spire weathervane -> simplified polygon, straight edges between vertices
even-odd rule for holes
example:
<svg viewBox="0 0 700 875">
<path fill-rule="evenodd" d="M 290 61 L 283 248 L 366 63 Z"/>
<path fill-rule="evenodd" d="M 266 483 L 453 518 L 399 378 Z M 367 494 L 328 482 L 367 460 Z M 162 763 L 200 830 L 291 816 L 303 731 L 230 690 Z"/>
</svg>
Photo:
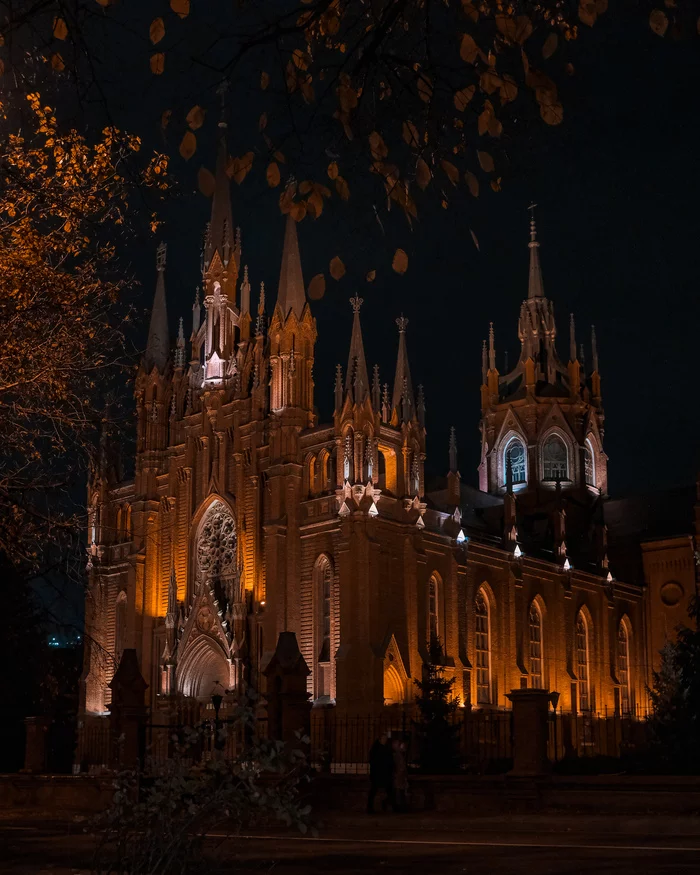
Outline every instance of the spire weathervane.
<svg viewBox="0 0 700 875">
<path fill-rule="evenodd" d="M 530 233 L 531 243 L 537 244 L 536 235 L 536 225 L 534 213 L 535 208 L 539 205 L 533 202 L 529 205 L 528 210 L 530 213 Z"/>
<path fill-rule="evenodd" d="M 396 319 L 396 323 L 398 327 L 400 333 L 405 333 L 409 322 L 409 320 L 402 315 Z"/>
</svg>

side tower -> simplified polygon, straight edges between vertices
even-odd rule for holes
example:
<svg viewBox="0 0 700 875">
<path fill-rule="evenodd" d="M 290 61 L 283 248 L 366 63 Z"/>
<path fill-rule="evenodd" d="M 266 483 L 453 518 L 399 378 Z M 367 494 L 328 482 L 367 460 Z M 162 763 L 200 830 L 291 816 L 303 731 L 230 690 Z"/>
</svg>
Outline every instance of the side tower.
<svg viewBox="0 0 700 875">
<path fill-rule="evenodd" d="M 556 327 L 553 303 L 545 297 L 535 223 L 533 216 L 530 222 L 528 297 L 521 304 L 518 327 L 521 350 L 516 366 L 504 375 L 498 372 L 493 322 L 482 348 L 480 489 L 495 495 L 516 495 L 519 515 L 552 517 L 555 552 L 563 559 L 566 555 L 565 515 L 570 515 L 569 525 L 587 528 L 594 523 L 601 498 L 607 496 L 607 457 L 603 449 L 604 417 L 595 330 L 591 330 L 591 367 L 586 369 L 583 344 L 577 351 L 573 313 L 570 318 L 570 338 L 568 364 L 562 363 L 556 348 Z"/>
</svg>

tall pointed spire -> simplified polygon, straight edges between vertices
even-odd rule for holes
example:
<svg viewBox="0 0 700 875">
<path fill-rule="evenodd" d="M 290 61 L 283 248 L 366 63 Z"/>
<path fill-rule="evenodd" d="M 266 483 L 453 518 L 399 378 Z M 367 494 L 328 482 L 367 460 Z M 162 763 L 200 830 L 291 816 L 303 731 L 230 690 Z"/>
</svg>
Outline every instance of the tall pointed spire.
<svg viewBox="0 0 700 875">
<path fill-rule="evenodd" d="M 597 373 L 599 371 L 599 367 L 597 345 L 597 341 L 595 329 L 595 325 L 591 325 L 591 337 L 592 359 L 592 371 Z"/>
<path fill-rule="evenodd" d="M 367 369 L 359 314 L 363 299 L 355 295 L 350 301 L 353 311 L 353 324 L 346 376 L 345 389 L 346 394 L 352 390 L 355 403 L 359 404 L 363 402 L 368 392 L 370 387 Z"/>
<path fill-rule="evenodd" d="M 228 153 L 226 136 L 227 124 L 225 118 L 225 95 L 228 84 L 224 81 L 218 89 L 222 99 L 221 119 L 218 124 L 219 131 L 217 156 L 215 174 L 215 184 L 212 202 L 212 211 L 205 244 L 204 261 L 206 267 L 210 264 L 215 252 L 218 251 L 224 265 L 228 264 L 234 243 L 234 232 L 232 214 L 230 187 L 230 182 L 227 172 Z"/>
<path fill-rule="evenodd" d="M 576 347 L 575 324 L 574 316 L 573 312 L 570 315 L 570 361 L 573 362 L 577 360 Z"/>
<path fill-rule="evenodd" d="M 241 314 L 250 313 L 250 293 L 251 289 L 248 272 L 248 267 L 247 264 L 244 268 L 244 273 L 243 280 L 241 284 L 241 295 L 240 310 Z"/>
<path fill-rule="evenodd" d="M 544 294 L 541 268 L 539 258 L 539 245 L 536 234 L 536 225 L 534 217 L 534 210 L 537 204 L 532 203 L 529 208 L 530 212 L 530 241 L 528 245 L 530 252 L 529 280 L 528 291 L 528 298 L 543 298 Z"/>
<path fill-rule="evenodd" d="M 184 329 L 184 320 L 180 316 L 178 333 L 176 342 L 175 361 L 175 368 L 184 368 L 186 363 L 186 355 Z"/>
<path fill-rule="evenodd" d="M 496 368 L 495 334 L 494 331 L 493 322 L 491 322 L 489 328 L 489 370 L 495 370 Z"/>
<path fill-rule="evenodd" d="M 155 366 L 159 371 L 164 372 L 169 358 L 170 348 L 164 278 L 166 261 L 166 244 L 161 242 L 157 250 L 157 280 L 153 306 L 151 314 L 147 344 L 144 359 L 145 368 L 149 373 Z"/>
<path fill-rule="evenodd" d="M 414 398 L 406 342 L 406 330 L 409 320 L 402 315 L 396 321 L 399 331 L 399 344 L 394 384 L 392 400 L 392 411 L 396 410 L 400 420 L 407 420 L 413 417 L 414 409 Z"/>
<path fill-rule="evenodd" d="M 261 281 L 257 312 L 256 327 L 256 335 L 263 335 L 265 328 L 265 286 L 264 281 Z"/>
<path fill-rule="evenodd" d="M 288 214 L 286 224 L 277 302 L 281 309 L 284 320 L 292 309 L 296 315 L 300 320 L 306 299 L 297 233 L 296 223 L 292 216 Z"/>
<path fill-rule="evenodd" d="M 381 388 L 378 364 L 375 364 L 373 369 L 372 392 L 372 403 L 373 409 L 377 412 L 381 412 Z"/>
<path fill-rule="evenodd" d="M 487 380 L 488 366 L 488 362 L 487 341 L 484 339 L 482 342 L 482 384 L 486 384 Z"/>
<path fill-rule="evenodd" d="M 450 472 L 455 473 L 458 471 L 458 460 L 457 449 L 456 430 L 454 426 L 450 427 L 449 446 L 449 468 Z"/>
</svg>

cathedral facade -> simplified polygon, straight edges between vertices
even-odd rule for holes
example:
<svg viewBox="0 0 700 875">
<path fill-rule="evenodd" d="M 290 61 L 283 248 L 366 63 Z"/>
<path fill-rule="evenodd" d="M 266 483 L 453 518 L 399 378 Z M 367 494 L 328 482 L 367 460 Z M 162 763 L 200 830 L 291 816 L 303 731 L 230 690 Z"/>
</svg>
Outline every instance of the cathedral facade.
<svg viewBox="0 0 700 875">
<path fill-rule="evenodd" d="M 234 229 L 222 129 L 211 218 L 204 250 L 203 299 L 195 301 L 189 342 L 182 322 L 171 347 L 166 307 L 165 252 L 161 247 L 147 347 L 136 381 L 137 438 L 134 477 L 123 482 L 104 455 L 89 483 L 89 576 L 83 704 L 86 715 L 108 711 L 111 680 L 124 648 L 135 648 L 152 708 L 169 701 L 234 695 L 246 684 L 264 691 L 264 671 L 282 631 L 293 631 L 309 668 L 308 691 L 313 703 L 362 714 L 412 702 L 431 639 L 439 639 L 445 669 L 466 708 L 505 708 L 512 688 L 544 688 L 560 693 L 559 706 L 578 712 L 645 712 L 657 610 L 644 579 L 619 577 L 610 561 L 604 417 L 594 334 L 588 369 L 577 346 L 572 316 L 568 362 L 558 358 L 553 304 L 545 297 L 534 222 L 531 227 L 528 293 L 519 314 L 520 357 L 513 370 L 498 371 L 493 327 L 482 353 L 480 489 L 462 484 L 452 434 L 447 478 L 434 491 L 425 488 L 425 406 L 411 379 L 406 318 L 397 319 L 397 359 L 393 383 L 381 385 L 377 368 L 368 371 L 362 335 L 362 299 L 355 296 L 348 311 L 349 349 L 346 369 L 337 368 L 333 420 L 320 424 L 315 407 L 314 360 L 317 325 L 306 297 L 295 221 L 286 217 L 279 282 L 273 296 L 261 285 L 255 308 L 239 235 Z M 695 592 L 693 560 L 675 607 Z M 693 537 L 669 548 L 693 556 Z"/>
</svg>

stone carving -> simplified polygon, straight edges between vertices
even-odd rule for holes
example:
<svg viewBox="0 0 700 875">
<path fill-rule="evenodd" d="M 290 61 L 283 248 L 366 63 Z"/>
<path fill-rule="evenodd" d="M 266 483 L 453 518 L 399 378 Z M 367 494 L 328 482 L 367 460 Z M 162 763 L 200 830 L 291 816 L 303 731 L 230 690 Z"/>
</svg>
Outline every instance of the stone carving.
<svg viewBox="0 0 700 875">
<path fill-rule="evenodd" d="M 227 509 L 222 504 L 216 503 L 211 506 L 203 523 L 197 545 L 197 563 L 201 576 L 206 579 L 218 579 L 235 574 L 236 552 L 236 532 L 235 521 Z"/>
</svg>

